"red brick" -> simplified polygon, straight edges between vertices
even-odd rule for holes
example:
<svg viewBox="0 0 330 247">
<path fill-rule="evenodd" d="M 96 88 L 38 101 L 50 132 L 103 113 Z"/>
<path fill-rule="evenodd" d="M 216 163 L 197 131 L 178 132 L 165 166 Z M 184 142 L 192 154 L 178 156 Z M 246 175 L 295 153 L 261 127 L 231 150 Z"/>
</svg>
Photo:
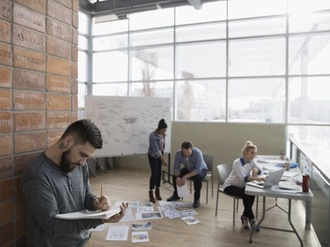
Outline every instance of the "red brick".
<svg viewBox="0 0 330 247">
<path fill-rule="evenodd" d="M 14 184 L 15 182 L 15 197 L 18 198 L 22 196 L 21 185 L 22 177 L 20 176 L 16 176 L 15 179 Z"/>
<path fill-rule="evenodd" d="M 12 177 L 14 174 L 14 163 L 12 157 L 8 156 L 5 156 L 0 158 L 0 179 L 9 178 L 7 177 Z M 0 140 L 0 144 L 3 138 L 2 137 L 7 135 L 0 135 L 1 139 Z"/>
<path fill-rule="evenodd" d="M 72 62 L 71 70 L 72 68 L 71 76 L 74 78 L 78 78 L 78 63 L 76 62 Z"/>
<path fill-rule="evenodd" d="M 64 130 L 62 131 L 48 131 L 47 136 L 47 147 L 49 147 L 55 144 L 60 138 L 64 132 Z"/>
<path fill-rule="evenodd" d="M 0 92 L 0 110 L 9 110 L 11 109 L 12 103 L 11 90 L 9 89 L 1 89 Z"/>
<path fill-rule="evenodd" d="M 68 8 L 72 9 L 72 0 L 54 0 L 54 1 L 59 3 L 67 7 Z"/>
<path fill-rule="evenodd" d="M 47 34 L 58 38 L 64 40 L 68 42 L 71 42 L 72 31 L 70 26 L 56 20 L 49 18 L 47 18 Z"/>
<path fill-rule="evenodd" d="M 72 48 L 72 54 L 71 59 L 76 62 L 78 61 L 78 47 L 75 45 L 73 45 Z"/>
<path fill-rule="evenodd" d="M 71 122 L 71 114 L 68 112 L 48 112 L 47 115 L 47 129 L 61 129 L 61 128 L 65 129 Z"/>
<path fill-rule="evenodd" d="M 1 214 L 0 215 L 0 225 L 2 225 L 7 222 L 11 220 L 13 220 L 14 216 L 14 205 L 13 200 L 8 200 L 1 203 L 0 204 L 0 210 Z"/>
<path fill-rule="evenodd" d="M 14 110 L 44 110 L 45 106 L 44 107 L 45 101 L 43 92 L 26 91 L 20 91 L 16 90 L 15 92 L 14 90 L 14 97 L 13 101 L 14 105 Z"/>
<path fill-rule="evenodd" d="M 25 133 L 19 134 L 15 133 L 14 136 L 14 153 L 17 154 L 27 152 L 43 150 L 45 149 L 45 133 L 43 132 L 40 132 L 36 133 Z"/>
<path fill-rule="evenodd" d="M 46 124 L 45 117 L 45 113 L 43 112 L 38 112 L 30 113 L 24 112 L 22 113 L 14 113 L 14 130 L 15 132 L 24 131 L 38 130 L 45 129 Z"/>
<path fill-rule="evenodd" d="M 47 78 L 47 91 L 50 92 L 56 92 L 71 93 L 71 81 L 69 77 L 58 76 L 52 75 L 48 75 Z"/>
<path fill-rule="evenodd" d="M 76 78 L 72 78 L 71 81 L 71 93 L 74 95 L 78 95 L 78 80 Z"/>
<path fill-rule="evenodd" d="M 0 133 L 8 133 L 12 131 L 12 120 L 11 113 L 9 112 L 0 112 Z"/>
<path fill-rule="evenodd" d="M 31 30 L 15 24 L 13 30 L 13 44 L 35 50 L 44 52 L 46 49 L 46 39 L 45 35 L 39 32 Z"/>
<path fill-rule="evenodd" d="M 49 56 L 48 55 L 47 68 L 47 72 L 50 73 L 67 76 L 71 76 L 71 62 L 68 60 L 63 59 L 55 57 Z"/>
<path fill-rule="evenodd" d="M 12 148 L 11 150 L 12 144 L 12 135 L 10 134 L 1 134 L 0 136 L 1 140 L 0 138 L 0 144 L 1 148 L 0 151 L 0 155 L 10 155 L 12 152 Z"/>
<path fill-rule="evenodd" d="M 1 246 L 15 246 L 15 234 L 14 225 L 13 221 L 10 222 L 5 224 L 1 226 L 0 227 L 0 240 Z M 11 245 L 9 244 L 12 243 Z"/>
<path fill-rule="evenodd" d="M 45 61 L 46 61 L 44 53 L 37 52 L 16 47 L 14 49 L 14 66 L 16 67 L 28 69 L 30 70 L 45 71 Z"/>
<path fill-rule="evenodd" d="M 11 7 L 12 1 L 0 1 L 0 18 L 3 19 L 10 21 L 11 19 L 12 13 L 11 15 L 12 9 Z"/>
<path fill-rule="evenodd" d="M 71 122 L 74 122 L 78 120 L 78 112 L 72 112 L 71 117 Z"/>
<path fill-rule="evenodd" d="M 11 87 L 12 83 L 11 85 L 11 68 L 9 67 L 0 67 L 0 87 L 7 87 L 7 88 Z"/>
<path fill-rule="evenodd" d="M 48 37 L 47 46 L 47 53 L 49 54 L 58 56 L 63 58 L 70 59 L 71 57 L 71 44 L 62 40 L 50 36 Z"/>
<path fill-rule="evenodd" d="M 11 57 L 12 59 L 11 53 L 12 55 L 10 45 L 2 44 L 0 42 L 0 64 L 8 65 L 12 65 L 12 61 Z"/>
<path fill-rule="evenodd" d="M 25 228 L 25 222 L 24 217 L 18 217 L 20 218 L 16 218 L 16 225 L 15 223 L 16 229 L 16 237 L 21 236 L 22 236 L 26 233 Z M 23 201 L 22 201 L 19 203 L 23 204 Z M 18 202 L 15 204 L 18 205 Z"/>
<path fill-rule="evenodd" d="M 78 12 L 73 12 L 72 17 L 72 26 L 78 29 L 79 25 L 79 17 Z"/>
<path fill-rule="evenodd" d="M 45 26 L 46 28 L 45 21 L 45 17 L 41 14 L 39 14 L 33 10 L 25 8 L 18 4 L 14 3 L 13 16 L 13 22 L 40 32 L 45 32 Z"/>
<path fill-rule="evenodd" d="M 16 155 L 15 157 L 14 164 L 15 162 L 14 173 L 17 176 L 21 175 L 25 167 L 34 160 L 38 157 L 43 150 L 42 151 L 35 153 L 30 154 Z"/>
<path fill-rule="evenodd" d="M 74 45 L 78 45 L 78 38 L 79 36 L 78 29 L 74 28 L 72 30 L 72 42 Z"/>
<path fill-rule="evenodd" d="M 20 3 L 20 4 L 25 6 L 38 12 L 44 14 L 46 14 L 46 1 L 48 0 L 15 0 L 15 2 Z"/>
<path fill-rule="evenodd" d="M 72 7 L 75 12 L 78 12 L 79 10 L 79 0 L 73 0 L 72 3 Z"/>
<path fill-rule="evenodd" d="M 46 101 L 48 111 L 61 111 L 59 110 L 70 111 L 71 109 L 71 94 L 54 94 L 48 93 L 47 96 L 47 103 Z"/>
<path fill-rule="evenodd" d="M 77 111 L 78 109 L 78 99 L 77 95 L 73 95 L 71 100 L 72 104 L 72 111 Z"/>
<path fill-rule="evenodd" d="M 14 197 L 14 190 L 15 192 L 14 183 L 14 179 L 12 178 L 8 179 L 6 179 L 0 180 L 0 202 L 6 200 L 10 199 Z"/>
<path fill-rule="evenodd" d="M 70 25 L 72 24 L 72 10 L 68 8 L 53 1 L 49 0 L 48 3 L 47 7 L 48 9 L 48 15 L 58 20 Z"/>
<path fill-rule="evenodd" d="M 25 89 L 32 90 L 43 91 L 45 87 L 45 73 L 28 70 L 18 69 L 14 69 L 13 72 L 13 88 L 18 89 Z"/>
<path fill-rule="evenodd" d="M 1 20 L 0 21 L 0 41 L 8 43 L 10 42 L 11 34 L 11 24 L 5 21 Z M 1 2 L 0 5 L 1 7 Z"/>
</svg>

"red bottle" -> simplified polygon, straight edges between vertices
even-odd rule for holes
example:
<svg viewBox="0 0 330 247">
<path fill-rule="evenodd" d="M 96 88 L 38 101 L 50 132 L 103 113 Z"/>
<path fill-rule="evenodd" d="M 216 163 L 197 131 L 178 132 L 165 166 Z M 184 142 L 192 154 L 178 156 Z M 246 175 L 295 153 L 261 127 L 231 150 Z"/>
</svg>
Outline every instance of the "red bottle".
<svg viewBox="0 0 330 247">
<path fill-rule="evenodd" d="M 309 184 L 310 176 L 308 175 L 303 175 L 302 188 L 303 192 L 308 192 L 309 190 Z"/>
</svg>

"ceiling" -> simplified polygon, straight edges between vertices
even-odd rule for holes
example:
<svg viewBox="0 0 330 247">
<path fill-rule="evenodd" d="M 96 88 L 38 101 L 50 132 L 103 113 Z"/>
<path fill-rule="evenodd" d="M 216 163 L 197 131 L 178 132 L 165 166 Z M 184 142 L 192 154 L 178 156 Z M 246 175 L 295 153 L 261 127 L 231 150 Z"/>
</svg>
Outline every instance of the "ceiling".
<svg viewBox="0 0 330 247">
<path fill-rule="evenodd" d="M 165 0 L 161 1 L 153 0 L 79 0 L 80 11 L 82 11 L 94 17 L 99 16 L 112 14 L 116 14 L 118 16 L 122 16 L 133 13 L 151 10 L 161 9 L 180 6 L 191 5 L 196 9 L 200 9 L 205 2 L 209 2 L 220 1 L 218 0 Z"/>
</svg>

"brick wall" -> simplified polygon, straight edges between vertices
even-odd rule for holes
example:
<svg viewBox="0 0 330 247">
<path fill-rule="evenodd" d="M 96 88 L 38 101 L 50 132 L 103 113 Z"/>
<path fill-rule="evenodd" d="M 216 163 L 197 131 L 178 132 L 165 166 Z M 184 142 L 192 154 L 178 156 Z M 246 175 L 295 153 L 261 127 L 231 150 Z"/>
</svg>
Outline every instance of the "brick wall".
<svg viewBox="0 0 330 247">
<path fill-rule="evenodd" d="M 0 0 L 0 246 L 26 246 L 23 203 L 20 191 L 20 183 L 22 171 L 28 162 L 33 159 L 43 150 L 54 143 L 70 123 L 77 119 L 77 96 L 78 20 L 79 0 Z"/>
</svg>

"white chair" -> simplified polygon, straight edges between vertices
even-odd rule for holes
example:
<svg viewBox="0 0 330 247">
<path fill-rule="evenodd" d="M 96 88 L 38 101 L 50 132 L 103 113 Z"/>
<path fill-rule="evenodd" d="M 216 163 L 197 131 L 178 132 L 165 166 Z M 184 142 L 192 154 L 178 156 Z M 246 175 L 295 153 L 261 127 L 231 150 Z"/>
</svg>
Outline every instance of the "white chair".
<svg viewBox="0 0 330 247">
<path fill-rule="evenodd" d="M 218 206 L 218 201 L 220 192 L 221 193 L 225 194 L 225 195 L 233 198 L 233 226 L 235 226 L 235 212 L 238 211 L 239 200 L 240 198 L 236 196 L 232 196 L 225 193 L 223 189 L 223 184 L 226 178 L 229 176 L 232 169 L 232 164 L 220 164 L 217 166 L 218 176 L 218 190 L 216 202 L 215 216 L 217 216 Z M 236 205 L 236 210 L 235 208 Z"/>
<path fill-rule="evenodd" d="M 208 170 L 206 175 L 202 181 L 202 182 L 206 182 L 206 203 L 208 203 L 208 182 L 211 178 L 211 186 L 212 184 L 211 190 L 212 196 L 213 198 L 213 164 L 214 156 L 210 155 L 203 155 L 203 158 L 207 166 Z M 192 181 L 191 179 L 187 179 L 190 180 L 190 194 L 192 191 Z"/>
</svg>

